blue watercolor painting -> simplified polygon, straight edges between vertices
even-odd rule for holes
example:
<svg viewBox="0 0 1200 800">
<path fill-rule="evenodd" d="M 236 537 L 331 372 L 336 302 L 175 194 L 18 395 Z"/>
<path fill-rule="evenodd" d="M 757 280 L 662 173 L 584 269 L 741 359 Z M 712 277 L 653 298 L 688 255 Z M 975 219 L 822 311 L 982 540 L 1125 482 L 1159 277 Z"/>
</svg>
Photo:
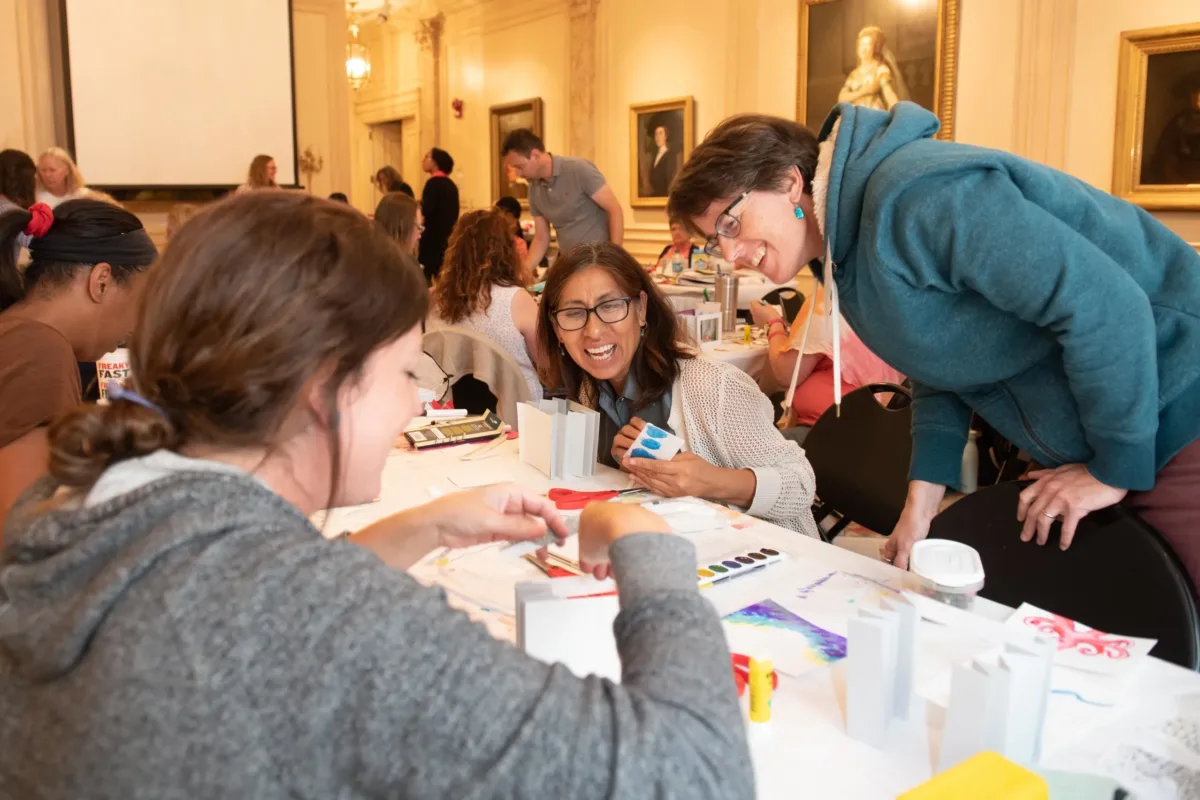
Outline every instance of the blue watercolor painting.
<svg viewBox="0 0 1200 800">
<path fill-rule="evenodd" d="M 801 648 L 804 659 L 815 665 L 826 665 L 846 657 L 846 639 L 813 624 L 785 608 L 777 602 L 767 599 L 725 616 L 722 621 L 737 626 L 750 626 L 762 629 L 773 629 L 797 634 L 804 640 Z"/>
</svg>

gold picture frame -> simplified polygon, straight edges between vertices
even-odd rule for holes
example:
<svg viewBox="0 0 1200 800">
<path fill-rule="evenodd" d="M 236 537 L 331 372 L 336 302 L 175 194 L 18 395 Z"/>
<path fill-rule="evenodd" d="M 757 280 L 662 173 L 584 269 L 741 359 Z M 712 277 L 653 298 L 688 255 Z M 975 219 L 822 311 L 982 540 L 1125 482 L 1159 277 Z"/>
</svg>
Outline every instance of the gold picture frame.
<svg viewBox="0 0 1200 800">
<path fill-rule="evenodd" d="M 1194 103 L 1200 88 L 1200 23 L 1122 32 L 1120 36 L 1112 193 L 1147 210 L 1200 210 L 1200 159 L 1192 155 L 1182 171 L 1177 163 L 1169 167 L 1171 126 L 1183 115 L 1200 113 L 1188 110 L 1187 103 Z M 1146 142 L 1148 132 L 1154 141 Z M 1174 110 L 1173 103 L 1184 103 Z"/>
<path fill-rule="evenodd" d="M 514 181 L 508 173 L 500 151 L 503 142 L 508 133 L 518 128 L 529 128 L 539 137 L 543 137 L 543 101 L 539 96 L 529 99 L 491 106 L 489 110 L 491 138 L 492 204 L 505 195 L 516 197 L 524 209 L 528 210 L 528 184 L 518 179 Z"/>
<path fill-rule="evenodd" d="M 695 144 L 694 109 L 694 97 L 689 96 L 648 103 L 632 104 L 630 108 L 630 183 L 631 207 L 666 207 L 670 183 L 689 157 Z M 658 129 L 662 129 L 665 141 L 659 145 Z"/>
<path fill-rule="evenodd" d="M 936 0 L 936 38 L 933 43 L 934 71 L 932 86 L 932 100 L 927 107 L 939 117 L 940 125 L 936 138 L 951 141 L 954 135 L 959 36 L 959 0 Z M 799 0 L 796 120 L 811 127 L 819 126 L 824 119 L 808 119 L 809 80 L 808 67 L 810 20 L 810 10 L 812 6 L 843 2 L 843 0 Z M 891 0 L 902 5 L 904 0 Z"/>
</svg>

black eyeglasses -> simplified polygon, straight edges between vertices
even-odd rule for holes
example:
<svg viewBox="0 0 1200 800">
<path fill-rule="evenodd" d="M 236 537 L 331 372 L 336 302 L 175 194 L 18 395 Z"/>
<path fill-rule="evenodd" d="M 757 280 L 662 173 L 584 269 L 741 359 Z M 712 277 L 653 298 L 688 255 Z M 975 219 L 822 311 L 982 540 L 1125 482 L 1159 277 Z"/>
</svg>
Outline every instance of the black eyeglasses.
<svg viewBox="0 0 1200 800">
<path fill-rule="evenodd" d="M 635 299 L 631 297 L 621 297 L 602 302 L 592 308 L 573 307 L 553 311 L 551 315 L 559 329 L 565 331 L 575 331 L 580 330 L 586 326 L 590 315 L 594 313 L 600 321 L 609 324 L 619 323 L 628 317 L 630 306 Z"/>
<path fill-rule="evenodd" d="M 736 197 L 717 218 L 714 227 L 715 233 L 706 240 L 704 251 L 708 255 L 720 258 L 724 257 L 717 237 L 734 238 L 740 234 L 740 219 L 732 215 L 733 210 L 749 195 L 749 190 Z"/>
</svg>

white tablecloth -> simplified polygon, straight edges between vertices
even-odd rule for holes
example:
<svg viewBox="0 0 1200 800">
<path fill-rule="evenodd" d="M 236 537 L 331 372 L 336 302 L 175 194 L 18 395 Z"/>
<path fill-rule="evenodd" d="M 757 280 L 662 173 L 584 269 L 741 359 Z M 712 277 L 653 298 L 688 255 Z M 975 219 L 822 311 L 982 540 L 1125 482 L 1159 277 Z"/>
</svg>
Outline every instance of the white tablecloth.
<svg viewBox="0 0 1200 800">
<path fill-rule="evenodd" d="M 772 720 L 766 734 L 751 739 L 760 798 L 835 797 L 841 800 L 889 798 L 932 777 L 943 712 L 939 707 L 915 700 L 927 723 L 897 733 L 894 742 L 881 751 L 849 738 L 845 735 L 845 661 L 795 678 L 784 676 L 772 701 Z M 1200 780 L 1200 751 L 1185 752 L 1165 740 L 1200 728 L 1200 675 L 1149 658 L 1119 684 L 1108 685 L 1111 708 L 1098 707 L 1056 692 L 1051 696 L 1047 718 L 1044 766 L 1110 774 L 1140 789 L 1139 797 L 1183 797 L 1174 780 Z M 379 502 L 333 512 L 324 530 L 329 534 L 360 528 L 393 512 L 427 501 L 432 494 L 512 479 L 544 492 L 554 485 L 585 490 L 626 487 L 626 475 L 600 466 L 594 479 L 551 481 L 518 460 L 516 440 L 502 445 L 491 458 L 463 462 L 458 457 L 475 447 L 470 444 L 422 454 L 396 450 L 387 463 Z M 843 571 L 894 586 L 907 575 L 894 567 L 763 522 L 742 518 L 747 525 L 737 536 L 748 547 L 771 546 L 789 555 L 789 561 L 754 577 L 717 586 L 704 593 L 722 615 L 764 599 L 791 566 L 806 570 Z M 917 688 L 936 682 L 955 664 L 992 649 L 997 626 L 1011 611 L 981 598 L 974 609 L 979 630 L 965 631 L 922 621 L 918 635 Z M 729 532 L 690 535 L 703 559 L 716 556 L 714 549 L 728 551 Z M 511 638 L 514 624 L 494 617 L 481 619 L 496 636 Z M 542 578 L 533 566 L 518 564 L 522 581 Z"/>
</svg>

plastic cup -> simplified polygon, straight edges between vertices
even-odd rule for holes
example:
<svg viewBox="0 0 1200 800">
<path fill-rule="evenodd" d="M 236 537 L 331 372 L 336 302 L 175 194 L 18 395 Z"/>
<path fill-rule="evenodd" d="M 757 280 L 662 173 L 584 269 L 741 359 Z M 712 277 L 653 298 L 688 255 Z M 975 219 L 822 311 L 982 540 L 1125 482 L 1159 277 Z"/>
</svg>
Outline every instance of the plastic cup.
<svg viewBox="0 0 1200 800">
<path fill-rule="evenodd" d="M 968 545 L 954 541 L 938 539 L 926 539 L 915 543 L 910 558 L 910 570 L 917 579 L 915 589 L 921 594 L 948 605 L 967 610 L 971 610 L 976 595 L 984 586 L 985 573 L 978 552 Z"/>
</svg>

